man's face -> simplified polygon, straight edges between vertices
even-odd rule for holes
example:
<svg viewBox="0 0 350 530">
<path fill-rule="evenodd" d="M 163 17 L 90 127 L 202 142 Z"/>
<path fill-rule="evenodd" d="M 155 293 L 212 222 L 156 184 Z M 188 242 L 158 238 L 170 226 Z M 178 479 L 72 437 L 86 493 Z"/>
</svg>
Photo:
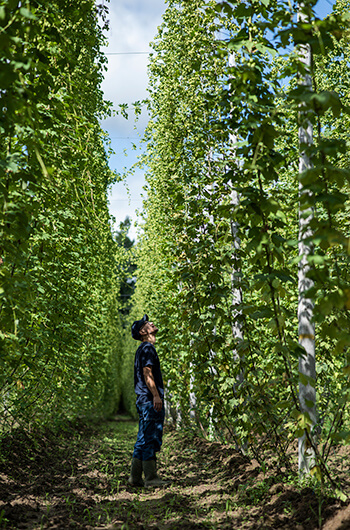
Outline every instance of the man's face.
<svg viewBox="0 0 350 530">
<path fill-rule="evenodd" d="M 153 322 L 146 322 L 144 326 L 141 328 L 140 333 L 140 334 L 145 335 L 154 334 L 154 335 L 158 332 L 158 328 L 155 326 Z"/>
</svg>

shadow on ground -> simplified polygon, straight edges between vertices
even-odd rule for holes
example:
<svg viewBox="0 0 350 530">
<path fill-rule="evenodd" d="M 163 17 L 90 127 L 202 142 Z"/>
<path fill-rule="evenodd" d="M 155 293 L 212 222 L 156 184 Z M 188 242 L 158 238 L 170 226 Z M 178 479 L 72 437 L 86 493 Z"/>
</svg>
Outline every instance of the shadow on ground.
<svg viewBox="0 0 350 530">
<path fill-rule="evenodd" d="M 331 496 L 320 496 L 310 487 L 299 487 L 293 475 L 265 466 L 264 472 L 257 462 L 241 455 L 230 446 L 210 442 L 174 431 L 167 431 L 159 465 L 161 475 L 172 483 L 167 488 L 151 490 L 141 489 L 136 490 L 126 486 L 132 450 L 138 426 L 124 417 L 117 420 L 92 426 L 82 423 L 71 425 L 58 435 L 48 431 L 37 437 L 20 431 L 2 440 L 0 448 L 0 528 L 17 529 L 105 529 L 109 528 L 138 529 L 244 529 L 281 529 L 310 530 L 320 528 L 327 530 L 350 530 L 350 507 Z M 341 474 L 344 485 L 349 490 L 348 472 L 343 463 L 349 456 L 343 449 Z"/>
</svg>

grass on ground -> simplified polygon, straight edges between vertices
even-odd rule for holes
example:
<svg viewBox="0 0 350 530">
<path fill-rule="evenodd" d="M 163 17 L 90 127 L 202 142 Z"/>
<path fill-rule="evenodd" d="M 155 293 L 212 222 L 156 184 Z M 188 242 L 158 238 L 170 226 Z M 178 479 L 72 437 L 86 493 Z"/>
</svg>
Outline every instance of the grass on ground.
<svg viewBox="0 0 350 530">
<path fill-rule="evenodd" d="M 344 530 L 350 527 L 350 505 L 320 491 L 311 484 L 298 484 L 296 472 L 288 473 L 284 469 L 276 470 L 268 460 L 263 466 L 240 455 L 229 445 L 206 441 L 191 434 L 167 430 L 159 461 L 159 474 L 172 483 L 163 489 L 133 489 L 127 485 L 132 450 L 137 431 L 137 424 L 122 417 L 113 421 L 93 425 L 77 424 L 57 435 L 47 432 L 38 439 L 19 433 L 2 441 L 0 449 L 0 528 L 24 530 L 55 529 L 160 529 L 277 529 L 310 530 L 320 528 L 327 530 Z M 348 476 L 348 452 L 343 448 L 337 453 L 339 471 L 345 489 L 350 494 L 350 480 Z"/>
</svg>

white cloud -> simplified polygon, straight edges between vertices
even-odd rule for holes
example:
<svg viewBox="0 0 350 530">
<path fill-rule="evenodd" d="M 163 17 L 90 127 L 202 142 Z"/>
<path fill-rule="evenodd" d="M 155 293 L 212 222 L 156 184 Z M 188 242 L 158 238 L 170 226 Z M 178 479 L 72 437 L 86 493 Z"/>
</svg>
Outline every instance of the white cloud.
<svg viewBox="0 0 350 530">
<path fill-rule="evenodd" d="M 109 9 L 110 30 L 107 35 L 109 45 L 103 49 L 108 58 L 108 69 L 105 73 L 102 87 L 105 99 L 113 102 L 114 109 L 118 111 L 118 105 L 122 103 L 129 103 L 147 98 L 147 72 L 148 58 L 147 54 L 138 55 L 130 52 L 147 52 L 151 51 L 149 44 L 156 36 L 157 28 L 162 22 L 162 15 L 166 9 L 165 0 L 112 0 L 108 3 Z M 130 168 L 136 161 L 136 154 L 132 149 L 132 143 L 138 144 L 137 137 L 142 135 L 147 122 L 147 114 L 144 110 L 135 130 L 132 113 L 128 120 L 118 116 L 104 120 L 101 125 L 109 134 L 111 138 L 111 146 L 116 154 L 110 158 L 110 167 L 122 173 L 124 167 Z M 145 182 L 143 173 L 139 171 L 127 178 L 127 182 L 114 185 L 110 197 L 110 211 L 116 220 L 116 228 L 127 215 L 135 222 L 136 218 L 135 210 L 142 209 L 142 188 Z M 129 232 L 132 238 L 136 238 L 136 230 L 134 225 Z M 129 153 L 127 157 L 123 154 L 124 149 Z M 122 55 L 108 55 L 116 52 Z"/>
<path fill-rule="evenodd" d="M 144 55 L 115 55 L 113 56 L 108 56 L 108 71 L 102 84 L 102 88 L 106 99 L 114 103 L 116 109 L 120 103 L 131 103 L 135 101 L 141 100 L 146 98 L 148 56 Z"/>
<path fill-rule="evenodd" d="M 139 55 L 135 52 L 150 52 L 149 42 L 155 38 L 158 26 L 161 22 L 161 17 L 166 7 L 163 0 L 148 0 L 141 2 L 137 0 L 111 0 L 109 7 L 110 30 L 107 35 L 109 44 L 104 50 L 108 58 L 108 67 L 102 87 L 106 98 L 116 104 L 141 100 L 146 98 L 148 54 Z M 108 55 L 116 52 L 122 55 Z"/>
</svg>

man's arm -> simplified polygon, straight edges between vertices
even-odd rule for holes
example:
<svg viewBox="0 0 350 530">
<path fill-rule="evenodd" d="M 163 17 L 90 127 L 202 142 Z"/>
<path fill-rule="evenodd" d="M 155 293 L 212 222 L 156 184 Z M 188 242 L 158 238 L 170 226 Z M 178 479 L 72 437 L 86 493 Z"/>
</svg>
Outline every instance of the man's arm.
<svg viewBox="0 0 350 530">
<path fill-rule="evenodd" d="M 152 394 L 153 396 L 153 406 L 156 411 L 160 412 L 162 408 L 162 401 L 159 395 L 154 379 L 151 366 L 148 366 L 143 368 L 143 373 L 146 385 Z"/>
</svg>

